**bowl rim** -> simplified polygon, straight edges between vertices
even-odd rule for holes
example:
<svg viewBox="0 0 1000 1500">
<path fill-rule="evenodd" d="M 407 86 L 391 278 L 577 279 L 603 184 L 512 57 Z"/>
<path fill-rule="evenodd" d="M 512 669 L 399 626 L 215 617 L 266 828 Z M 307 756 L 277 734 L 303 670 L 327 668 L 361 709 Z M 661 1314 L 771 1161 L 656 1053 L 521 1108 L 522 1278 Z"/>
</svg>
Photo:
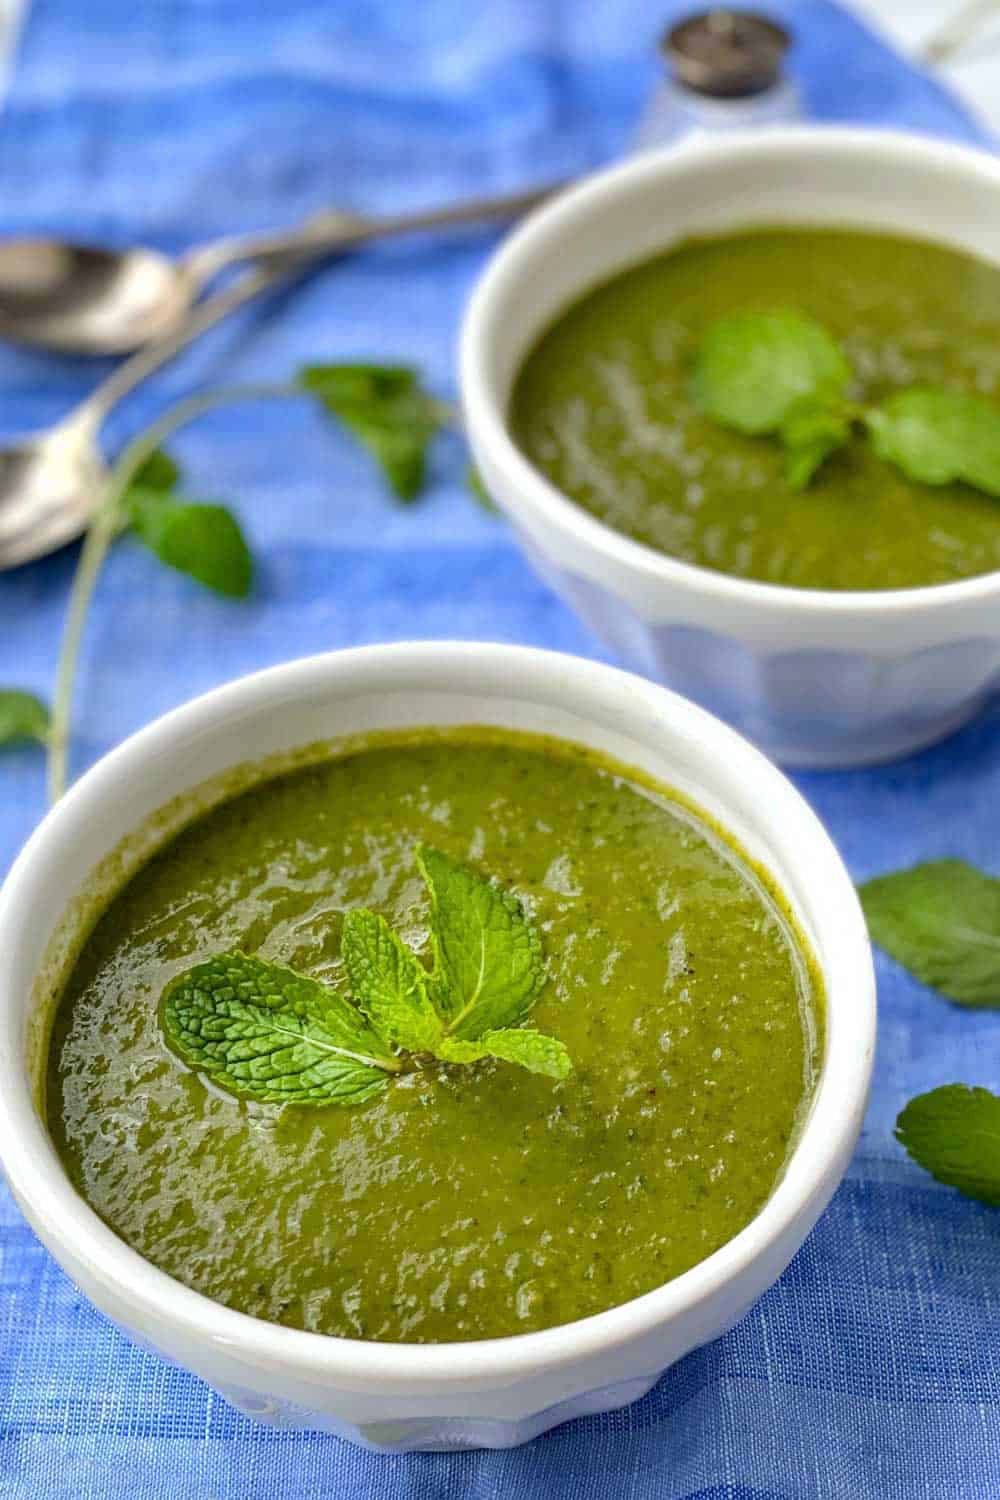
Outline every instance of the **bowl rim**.
<svg viewBox="0 0 1000 1500">
<path fill-rule="evenodd" d="M 1000 157 L 982 147 L 897 130 L 822 124 L 732 130 L 713 136 L 697 136 L 637 155 L 585 176 L 532 211 L 499 246 L 476 284 L 461 326 L 458 374 L 466 426 L 506 476 L 525 511 L 655 585 L 668 589 L 680 586 L 745 608 L 779 608 L 797 616 L 882 617 L 943 611 L 995 597 L 1000 591 L 1000 570 L 949 583 L 883 590 L 812 589 L 741 578 L 672 557 L 614 529 L 573 502 L 520 451 L 509 431 L 505 411 L 487 370 L 492 331 L 504 321 L 504 310 L 533 273 L 532 264 L 539 251 L 569 244 L 576 225 L 651 184 L 692 169 L 707 172 L 742 159 L 749 163 L 855 158 L 870 171 L 873 160 L 957 172 L 996 194 L 1000 213 Z M 590 278 L 562 305 L 566 308 L 596 283 Z"/>
<path fill-rule="evenodd" d="M 204 693 L 151 722 L 104 755 L 77 781 L 32 834 L 0 889 L 0 1163 L 18 1200 L 46 1227 L 44 1232 L 122 1304 L 184 1332 L 192 1343 L 229 1349 L 264 1372 L 276 1371 L 353 1390 L 427 1388 L 439 1393 L 471 1385 L 486 1389 L 565 1367 L 621 1347 L 696 1308 L 781 1240 L 842 1172 L 841 1151 L 856 1138 L 867 1099 L 875 1042 L 876 994 L 871 949 L 857 894 L 833 842 L 801 794 L 762 753 L 715 717 L 662 686 L 601 663 L 531 647 L 447 641 L 370 646 L 319 654 L 255 672 Z M 378 1343 L 286 1328 L 226 1307 L 172 1278 L 122 1241 L 73 1188 L 37 1113 L 23 1045 L 4 1037 L 16 1009 L 10 974 L 21 932 L 30 925 L 29 887 L 58 869 L 60 844 L 113 800 L 129 777 L 140 777 L 186 738 L 230 737 L 234 765 L 245 759 L 238 740 L 240 722 L 291 696 L 320 693 L 332 702 L 363 678 L 369 692 L 404 669 L 409 683 L 441 690 L 441 676 L 470 673 L 465 692 L 510 699 L 510 680 L 550 685 L 553 700 L 587 720 L 587 703 L 643 694 L 643 710 L 664 740 L 696 738 L 705 763 L 729 769 L 738 762 L 744 783 L 755 783 L 774 824 L 797 838 L 793 863 L 822 898 L 809 914 L 827 995 L 826 1047 L 810 1112 L 780 1180 L 757 1216 L 720 1249 L 672 1281 L 604 1312 L 544 1330 L 492 1339 L 434 1344 Z M 822 928 L 838 938 L 824 962 Z M 845 1008 L 842 1027 L 832 1024 L 837 1005 Z M 711 775 L 705 775 L 705 796 L 713 797 Z M 789 882 L 774 873 L 780 890 Z"/>
</svg>

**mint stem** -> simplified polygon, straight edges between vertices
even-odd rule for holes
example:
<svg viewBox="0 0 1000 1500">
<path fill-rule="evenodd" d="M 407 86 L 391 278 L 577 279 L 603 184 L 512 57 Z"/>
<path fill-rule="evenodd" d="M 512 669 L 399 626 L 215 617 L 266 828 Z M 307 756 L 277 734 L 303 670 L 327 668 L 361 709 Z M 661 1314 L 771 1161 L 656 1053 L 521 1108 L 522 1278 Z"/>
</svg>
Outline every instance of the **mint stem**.
<svg viewBox="0 0 1000 1500">
<path fill-rule="evenodd" d="M 302 397 L 300 388 L 290 385 L 249 384 L 214 389 L 180 400 L 128 444 L 112 468 L 103 497 L 96 506 L 87 529 L 74 576 L 60 650 L 48 747 L 47 777 L 49 804 L 57 802 L 67 789 L 68 759 L 74 687 L 83 633 L 99 574 L 110 546 L 126 525 L 122 513 L 122 499 L 133 479 L 147 459 L 175 431 L 216 407 L 248 400 Z"/>
</svg>

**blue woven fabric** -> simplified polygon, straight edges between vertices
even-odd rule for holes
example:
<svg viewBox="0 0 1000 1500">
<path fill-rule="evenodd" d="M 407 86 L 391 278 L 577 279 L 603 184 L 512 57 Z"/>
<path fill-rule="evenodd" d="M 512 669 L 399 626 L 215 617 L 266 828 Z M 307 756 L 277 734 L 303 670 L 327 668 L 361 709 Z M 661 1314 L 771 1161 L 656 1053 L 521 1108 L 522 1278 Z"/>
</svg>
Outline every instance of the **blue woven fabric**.
<svg viewBox="0 0 1000 1500">
<path fill-rule="evenodd" d="M 861 1146 L 835 1202 L 779 1284 L 731 1335 L 683 1360 L 640 1404 L 612 1415 L 576 1422 L 515 1452 L 385 1458 L 362 1453 L 330 1436 L 274 1432 L 239 1417 L 195 1380 L 134 1349 L 87 1306 L 39 1246 L 0 1187 L 0 1494 L 7 1500 L 387 1500 L 482 1500 L 498 1496 L 699 1500 L 949 1500 L 1000 1495 L 1000 1216 L 935 1185 L 908 1162 L 891 1138 L 895 1112 L 912 1093 L 954 1079 L 1000 1088 L 1000 1014 L 959 1014 L 880 960 L 882 1022 L 874 1095 Z M 576 173 L 618 152 L 653 80 L 652 41 L 670 8 L 638 0 L 574 6 L 563 0 L 280 0 L 36 0 L 0 132 L 0 231 L 60 230 L 100 239 L 181 246 L 216 233 L 276 225 L 331 203 L 397 208 Z M 412 636 L 494 638 L 600 655 L 592 638 L 528 570 L 502 524 L 477 510 L 461 492 L 459 452 L 442 443 L 433 493 L 418 509 L 393 508 L 364 459 L 304 402 L 217 413 L 174 445 L 199 493 L 235 498 L 262 564 L 255 601 L 228 606 L 167 573 L 128 541 L 119 544 L 103 578 L 83 657 L 74 757 L 78 769 L 165 708 L 246 670 L 322 649 Z M 305 359 L 369 356 L 412 359 L 452 396 L 455 332 L 463 301 L 493 241 L 482 234 L 393 247 L 341 264 L 217 333 L 128 404 L 112 442 L 192 384 L 219 377 L 279 379 Z M 798 778 L 859 878 L 925 855 L 961 854 L 998 870 L 994 833 L 1000 792 L 1000 710 L 945 745 L 893 769 Z M 813 118 L 899 124 L 970 140 L 977 132 L 950 97 L 824 0 L 775 2 L 801 35 L 794 62 Z M 0 578 L 0 679 L 49 691 L 73 551 Z M 49 422 L 92 384 L 95 365 L 0 350 L 4 425 L 14 431 Z M 0 759 L 0 872 L 44 810 L 40 756 L 25 750 Z"/>
</svg>

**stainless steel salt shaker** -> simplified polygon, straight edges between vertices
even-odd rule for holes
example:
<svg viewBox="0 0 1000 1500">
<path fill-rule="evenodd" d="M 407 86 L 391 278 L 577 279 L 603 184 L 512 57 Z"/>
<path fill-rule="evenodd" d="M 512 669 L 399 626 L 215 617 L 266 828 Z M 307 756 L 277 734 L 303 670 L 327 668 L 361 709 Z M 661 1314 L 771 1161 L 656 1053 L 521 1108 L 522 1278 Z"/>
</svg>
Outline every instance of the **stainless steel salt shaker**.
<svg viewBox="0 0 1000 1500">
<path fill-rule="evenodd" d="M 801 117 L 800 98 L 795 82 L 784 73 L 785 56 L 792 39 L 786 28 L 757 11 L 717 8 L 690 16 L 667 30 L 661 38 L 659 50 L 667 72 L 643 115 L 632 149 L 642 151 L 663 145 L 693 132 L 709 132 L 793 122 Z"/>
</svg>

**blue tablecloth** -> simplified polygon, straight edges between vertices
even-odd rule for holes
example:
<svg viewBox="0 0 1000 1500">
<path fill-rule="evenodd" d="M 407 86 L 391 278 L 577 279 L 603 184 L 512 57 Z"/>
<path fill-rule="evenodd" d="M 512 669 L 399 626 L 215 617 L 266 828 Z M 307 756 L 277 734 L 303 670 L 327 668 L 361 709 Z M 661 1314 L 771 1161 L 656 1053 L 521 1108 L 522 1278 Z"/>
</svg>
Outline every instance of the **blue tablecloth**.
<svg viewBox="0 0 1000 1500">
<path fill-rule="evenodd" d="M 950 1080 L 1000 1087 L 1000 1014 L 960 1014 L 880 960 L 882 1025 L 873 1101 L 858 1154 L 831 1208 L 779 1284 L 731 1335 L 685 1359 L 636 1407 L 572 1424 L 516 1452 L 380 1458 L 328 1436 L 273 1432 L 243 1420 L 195 1380 L 134 1349 L 86 1305 L 33 1238 L 0 1187 L 0 1494 L 7 1500 L 386 1500 L 479 1500 L 502 1495 L 643 1500 L 953 1499 L 1000 1495 L 1000 1215 L 937 1186 L 906 1159 L 891 1137 L 894 1114 L 911 1093 Z M 619 152 L 655 74 L 651 44 L 670 7 L 633 0 L 574 6 L 555 0 L 250 0 L 34 0 L 9 103 L 0 117 L 0 231 L 60 230 L 100 239 L 181 246 L 216 233 L 275 225 L 330 203 L 396 208 L 578 172 Z M 217 413 L 175 444 L 198 493 L 235 498 L 263 566 L 254 602 L 226 605 L 158 567 L 131 542 L 120 543 L 103 579 L 84 654 L 74 752 L 77 769 L 169 706 L 246 670 L 320 649 L 413 636 L 495 638 L 599 655 L 595 642 L 526 567 L 501 522 L 477 510 L 461 491 L 459 453 L 442 443 L 433 494 L 416 509 L 393 508 L 364 458 L 304 403 Z M 415 360 L 450 395 L 459 312 L 492 240 L 475 235 L 383 250 L 341 265 L 217 333 L 129 404 L 112 442 L 180 391 L 220 374 L 278 379 L 307 359 L 370 356 Z M 1000 870 L 995 834 L 1000 793 L 1000 711 L 933 752 L 886 770 L 798 778 L 859 878 L 922 856 L 961 854 Z M 977 131 L 948 95 L 825 0 L 768 0 L 800 33 L 794 61 L 813 118 L 897 124 L 971 140 Z M 73 550 L 0 579 L 0 679 L 48 692 L 74 555 Z M 0 350 L 4 427 L 15 431 L 52 420 L 95 379 L 95 365 Z M 44 810 L 41 757 L 29 750 L 0 757 L 0 872 Z"/>
</svg>

